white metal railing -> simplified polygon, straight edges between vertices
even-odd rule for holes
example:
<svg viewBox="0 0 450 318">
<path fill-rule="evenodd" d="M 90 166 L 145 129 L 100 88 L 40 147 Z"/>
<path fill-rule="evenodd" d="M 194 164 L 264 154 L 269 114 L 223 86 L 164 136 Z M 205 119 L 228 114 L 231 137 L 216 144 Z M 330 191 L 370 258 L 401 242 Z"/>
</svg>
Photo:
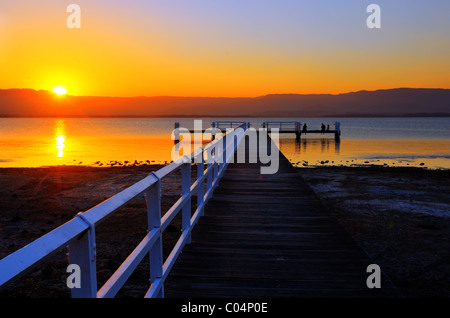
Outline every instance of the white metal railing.
<svg viewBox="0 0 450 318">
<path fill-rule="evenodd" d="M 270 131 L 270 129 L 277 128 L 279 133 L 287 132 L 288 133 L 296 133 L 297 136 L 301 135 L 301 133 L 321 132 L 334 133 L 335 135 L 335 139 L 338 140 L 340 139 L 341 131 L 341 127 L 340 122 L 335 122 L 334 126 L 334 130 L 329 130 L 329 126 L 326 130 L 312 130 L 306 130 L 307 128 L 305 124 L 302 128 L 301 122 L 294 121 L 267 121 L 262 123 L 262 127 Z"/>
<path fill-rule="evenodd" d="M 300 132 L 301 126 L 300 122 L 292 121 L 267 121 L 262 123 L 263 128 L 266 128 L 268 131 L 273 128 L 278 128 L 280 133 L 281 132 L 285 131 L 294 132 Z"/>
<path fill-rule="evenodd" d="M 70 264 L 79 265 L 81 272 L 81 288 L 71 288 L 72 298 L 107 298 L 114 297 L 144 257 L 148 254 L 150 262 L 150 287 L 144 297 L 164 297 L 164 282 L 184 246 L 190 243 L 191 232 L 197 221 L 204 213 L 204 208 L 225 171 L 239 144 L 245 135 L 247 124 L 242 122 L 238 129 L 233 130 L 174 162 L 150 174 L 145 178 L 87 211 L 78 213 L 74 218 L 15 252 L 0 260 L 0 286 L 6 285 L 50 258 L 62 248 L 68 246 Z M 148 233 L 103 286 L 97 291 L 95 226 L 135 198 L 144 194 L 147 203 Z M 181 195 L 177 202 L 161 217 L 161 180 L 179 168 L 181 172 Z M 162 233 L 181 210 L 182 216 L 182 233 L 176 244 L 164 262 L 162 252 Z M 194 162 L 197 166 L 197 179 L 191 184 L 191 166 Z M 197 193 L 197 208 L 191 217 L 191 197 Z"/>
</svg>

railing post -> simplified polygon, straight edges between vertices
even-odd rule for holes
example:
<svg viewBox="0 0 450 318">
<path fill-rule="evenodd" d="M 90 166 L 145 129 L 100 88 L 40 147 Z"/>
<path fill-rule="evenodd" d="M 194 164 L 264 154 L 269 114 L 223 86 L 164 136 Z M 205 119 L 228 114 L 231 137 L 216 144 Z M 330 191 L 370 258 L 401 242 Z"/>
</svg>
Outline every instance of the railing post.
<svg viewBox="0 0 450 318">
<path fill-rule="evenodd" d="M 206 178 L 206 187 L 208 195 L 208 201 L 212 194 L 212 190 L 211 192 L 214 174 L 213 169 L 213 164 L 214 162 L 212 157 L 213 147 L 208 147 L 206 148 L 207 154 L 207 170 L 208 172 Z"/>
<path fill-rule="evenodd" d="M 175 143 L 178 143 L 179 141 L 179 122 L 175 122 L 174 127 L 174 139 Z"/>
<path fill-rule="evenodd" d="M 216 155 L 213 160 L 213 176 L 212 181 L 213 179 L 214 190 L 217 187 L 218 183 L 217 183 L 219 172 L 219 164 L 217 160 L 217 159 Z"/>
<path fill-rule="evenodd" d="M 191 181 L 191 164 L 190 159 L 188 162 L 183 164 L 181 168 L 182 196 L 188 195 L 190 191 Z M 191 199 L 188 199 L 182 208 L 182 232 L 186 232 L 190 230 L 191 210 Z M 191 240 L 190 233 L 186 239 L 186 244 L 190 244 Z"/>
<path fill-rule="evenodd" d="M 216 122 L 212 122 L 212 129 L 213 127 L 212 132 L 212 141 L 215 140 L 216 130 Z"/>
<path fill-rule="evenodd" d="M 223 146 L 222 151 L 223 149 L 222 158 L 222 164 L 221 164 L 219 173 L 222 174 L 224 171 L 225 166 L 226 168 L 227 158 L 227 150 L 227 134 L 224 134 L 223 137 L 222 144 Z"/>
<path fill-rule="evenodd" d="M 79 237 L 70 242 L 69 247 L 69 259 L 71 265 L 76 265 L 79 267 L 80 279 L 80 288 L 71 288 L 71 298 L 96 298 L 97 296 L 96 259 L 95 232 L 95 226 L 83 215 L 85 214 L 81 212 L 76 215 L 85 222 L 90 228 Z"/>
<path fill-rule="evenodd" d="M 161 227 L 161 183 L 160 179 L 153 172 L 151 175 L 157 179 L 157 183 L 153 185 L 145 192 L 145 196 L 147 205 L 148 225 L 148 232 L 156 228 L 157 229 Z M 162 234 L 160 229 L 159 231 L 159 237 L 155 242 L 150 248 L 149 252 L 150 274 L 150 284 L 152 284 L 158 279 L 162 277 L 163 256 L 162 251 Z M 164 297 L 164 287 L 162 286 L 160 290 L 157 294 L 157 297 L 162 298 Z"/>
<path fill-rule="evenodd" d="M 200 149 L 200 154 L 198 159 L 197 160 L 197 180 L 204 179 L 201 183 L 198 188 L 197 197 L 197 207 L 203 205 L 204 201 L 204 195 L 205 191 L 204 186 L 205 186 L 204 175 L 204 150 L 201 146 Z M 204 208 L 201 208 L 200 212 L 200 216 L 204 216 Z"/>
</svg>

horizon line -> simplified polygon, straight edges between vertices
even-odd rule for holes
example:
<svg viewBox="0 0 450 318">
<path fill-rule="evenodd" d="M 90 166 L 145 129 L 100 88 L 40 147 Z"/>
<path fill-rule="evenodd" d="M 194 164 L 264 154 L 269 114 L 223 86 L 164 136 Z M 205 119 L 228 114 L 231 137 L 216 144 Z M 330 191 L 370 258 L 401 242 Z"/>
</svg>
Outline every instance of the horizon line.
<svg viewBox="0 0 450 318">
<path fill-rule="evenodd" d="M 335 96 L 355 93 L 366 92 L 373 92 L 393 90 L 409 89 L 414 90 L 450 90 L 450 88 L 428 87 L 430 88 L 422 87 L 397 87 L 393 88 L 366 89 L 362 89 L 353 91 L 347 91 L 339 93 L 267 93 L 263 95 L 247 96 L 217 96 L 197 95 L 193 96 L 175 95 L 144 95 L 122 96 L 98 95 L 78 95 L 66 94 L 63 96 L 78 97 L 119 98 L 159 98 L 163 97 L 170 98 L 227 98 L 231 99 L 236 98 L 258 98 L 276 95 L 328 95 Z M 52 94 L 55 92 L 45 89 L 23 88 L 0 88 L 0 91 L 13 90 L 31 90 L 37 92 L 46 92 Z"/>
</svg>

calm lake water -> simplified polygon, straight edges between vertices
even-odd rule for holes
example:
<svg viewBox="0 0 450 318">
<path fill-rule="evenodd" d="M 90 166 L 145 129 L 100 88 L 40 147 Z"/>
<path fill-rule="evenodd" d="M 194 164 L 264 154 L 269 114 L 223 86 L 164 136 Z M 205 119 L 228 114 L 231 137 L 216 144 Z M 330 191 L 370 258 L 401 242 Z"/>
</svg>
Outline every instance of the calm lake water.
<svg viewBox="0 0 450 318">
<path fill-rule="evenodd" d="M 195 118 L 189 119 L 166 118 L 162 119 L 145 118 L 0 118 L 0 167 L 33 167 L 59 165 L 98 165 L 105 166 L 116 161 L 132 163 L 136 162 L 163 163 L 171 161 L 171 154 L 174 144 L 171 135 L 175 121 L 180 122 L 180 127 L 193 128 Z M 341 141 L 336 143 L 332 135 L 308 134 L 299 142 L 295 141 L 295 136 L 284 135 L 280 140 L 280 149 L 292 163 L 301 167 L 321 165 L 364 165 L 368 164 L 396 166 L 406 166 L 450 169 L 450 118 L 266 118 L 234 118 L 233 121 L 250 121 L 253 127 L 260 127 L 263 121 L 297 121 L 308 124 L 308 129 L 319 129 L 321 124 L 333 126 L 335 121 L 340 121 L 342 130 Z M 203 128 L 208 128 L 215 119 L 203 118 Z M 219 120 L 231 120 L 223 118 Z"/>
</svg>

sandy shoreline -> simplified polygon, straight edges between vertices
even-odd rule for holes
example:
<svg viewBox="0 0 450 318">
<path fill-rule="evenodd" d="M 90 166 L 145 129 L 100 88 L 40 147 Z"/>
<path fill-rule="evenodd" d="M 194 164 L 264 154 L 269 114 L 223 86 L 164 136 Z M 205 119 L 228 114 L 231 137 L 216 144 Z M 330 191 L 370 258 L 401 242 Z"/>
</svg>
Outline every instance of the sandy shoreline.
<svg viewBox="0 0 450 318">
<path fill-rule="evenodd" d="M 326 167 L 313 169 L 299 169 L 300 173 L 358 243 L 381 268 L 401 291 L 405 297 L 450 297 L 450 182 L 450 171 L 429 170 L 413 168 L 381 168 L 377 167 L 341 168 Z"/>
<path fill-rule="evenodd" d="M 0 259 L 15 251 L 73 218 L 77 213 L 91 208 L 142 179 L 151 172 L 160 169 L 161 165 L 105 168 L 68 166 L 41 168 L 0 168 L 0 222 L 2 229 L 0 233 Z M 141 196 L 96 227 L 98 281 L 99 286 L 103 285 L 143 238 L 147 229 L 147 222 L 145 197 Z M 6 290 L 0 291 L 0 297 L 70 297 L 70 291 L 65 287 L 67 260 L 65 248 L 54 257 L 54 261 L 48 263 L 19 280 Z M 179 175 L 174 173 L 165 179 L 162 185 L 163 194 L 162 203 L 162 211 L 166 211 L 178 199 L 180 191 Z M 131 283 L 123 292 L 124 296 L 141 297 L 145 294 L 144 286 L 133 286 L 133 280 L 146 282 L 149 278 L 139 276 L 148 274 L 148 262 L 144 261 L 135 275 L 130 278 Z M 163 238 L 168 242 L 165 247 L 165 255 L 179 235 L 179 221 L 177 217 L 164 233 Z"/>
<path fill-rule="evenodd" d="M 323 168 L 297 169 L 355 239 L 400 289 L 406 297 L 450 297 L 450 242 L 448 233 L 450 229 L 450 172 L 419 169 L 327 167 Z M 152 171 L 159 169 L 161 165 L 99 168 L 92 167 L 0 168 L 0 259 L 69 220 L 79 211 L 85 211 L 143 178 Z M 97 227 L 98 276 L 99 286 L 103 284 L 146 234 L 146 218 L 145 199 L 139 198 Z M 70 293 L 65 285 L 67 260 L 63 249 L 51 262 L 27 275 L 0 293 L 0 297 L 70 297 Z M 117 296 L 130 297 L 143 297 L 147 288 L 148 264 L 146 259 Z M 179 176 L 175 174 L 163 182 L 163 213 L 177 200 L 180 191 Z M 178 219 L 164 233 L 165 255 L 181 232 Z"/>
</svg>

